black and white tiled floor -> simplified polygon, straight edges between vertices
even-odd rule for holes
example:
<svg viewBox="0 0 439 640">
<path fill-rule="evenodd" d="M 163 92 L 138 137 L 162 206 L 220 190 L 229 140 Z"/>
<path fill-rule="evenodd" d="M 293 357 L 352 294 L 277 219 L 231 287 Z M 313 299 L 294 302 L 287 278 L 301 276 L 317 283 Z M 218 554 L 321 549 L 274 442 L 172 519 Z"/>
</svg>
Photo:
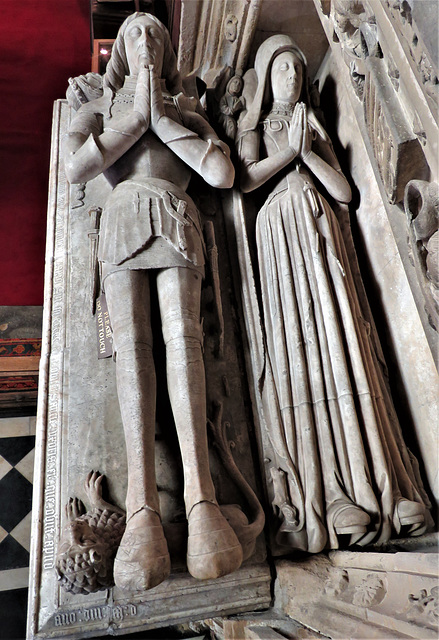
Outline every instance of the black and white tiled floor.
<svg viewBox="0 0 439 640">
<path fill-rule="evenodd" d="M 24 640 L 26 636 L 26 625 L 29 571 L 29 557 L 31 525 L 32 488 L 34 457 L 35 433 L 35 417 L 23 417 L 21 418 L 0 418 L 0 640 Z M 163 629 L 120 636 L 120 640 L 170 640 L 183 637 L 177 628 L 173 630 Z M 207 640 L 204 635 L 191 640 Z"/>
<path fill-rule="evenodd" d="M 35 436 L 35 417 L 22 417 L 18 418 L 0 418 L 0 640 L 25 639 L 25 630 L 29 568 L 29 555 L 31 522 L 32 488 Z"/>
</svg>

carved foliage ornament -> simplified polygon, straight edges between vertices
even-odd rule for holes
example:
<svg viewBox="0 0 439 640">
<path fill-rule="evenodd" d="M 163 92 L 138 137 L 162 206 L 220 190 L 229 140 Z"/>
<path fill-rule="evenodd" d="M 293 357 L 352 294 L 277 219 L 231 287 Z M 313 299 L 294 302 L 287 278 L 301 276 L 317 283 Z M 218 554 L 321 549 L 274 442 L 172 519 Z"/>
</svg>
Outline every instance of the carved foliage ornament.
<svg viewBox="0 0 439 640">
<path fill-rule="evenodd" d="M 356 587 L 352 602 L 355 605 L 363 607 L 370 607 L 379 604 L 384 598 L 386 596 L 387 590 L 384 580 L 375 574 L 369 574 L 362 580 L 361 584 Z"/>
<path fill-rule="evenodd" d="M 407 614 L 407 619 L 415 621 L 424 622 L 428 621 L 432 626 L 433 624 L 436 628 L 439 623 L 439 587 L 435 586 L 429 590 L 423 589 L 419 592 L 415 594 L 409 594 L 408 598 L 410 605 Z"/>
</svg>

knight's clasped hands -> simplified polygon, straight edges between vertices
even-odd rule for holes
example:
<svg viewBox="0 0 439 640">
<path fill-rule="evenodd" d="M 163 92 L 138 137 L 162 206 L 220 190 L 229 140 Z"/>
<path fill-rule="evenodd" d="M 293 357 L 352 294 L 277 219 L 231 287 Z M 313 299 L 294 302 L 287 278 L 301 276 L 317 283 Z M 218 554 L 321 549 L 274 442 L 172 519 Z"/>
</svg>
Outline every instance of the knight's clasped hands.
<svg viewBox="0 0 439 640">
<path fill-rule="evenodd" d="M 163 99 L 160 80 L 156 73 L 153 65 L 141 65 L 139 71 L 134 99 L 134 110 L 142 119 L 145 131 L 149 128 L 155 133 L 160 120 L 165 114 L 164 104 Z"/>
</svg>

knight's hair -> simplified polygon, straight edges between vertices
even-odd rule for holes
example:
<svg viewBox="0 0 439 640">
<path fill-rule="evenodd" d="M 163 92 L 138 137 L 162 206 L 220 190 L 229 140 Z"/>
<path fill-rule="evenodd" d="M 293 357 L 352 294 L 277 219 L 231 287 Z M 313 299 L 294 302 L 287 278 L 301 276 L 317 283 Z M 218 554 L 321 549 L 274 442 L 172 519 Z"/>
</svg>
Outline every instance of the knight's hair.
<svg viewBox="0 0 439 640">
<path fill-rule="evenodd" d="M 164 53 L 161 77 L 166 80 L 166 85 L 171 94 L 176 94 L 183 91 L 180 74 L 177 68 L 177 60 L 172 45 L 169 33 L 165 26 L 153 15 L 145 12 L 136 12 L 128 17 L 123 23 L 120 28 L 113 46 L 111 56 L 106 69 L 103 79 L 103 86 L 116 91 L 122 87 L 124 83 L 126 75 L 129 75 L 129 67 L 126 55 L 124 36 L 129 24 L 140 17 L 146 16 L 152 20 L 160 29 L 164 38 Z"/>
</svg>

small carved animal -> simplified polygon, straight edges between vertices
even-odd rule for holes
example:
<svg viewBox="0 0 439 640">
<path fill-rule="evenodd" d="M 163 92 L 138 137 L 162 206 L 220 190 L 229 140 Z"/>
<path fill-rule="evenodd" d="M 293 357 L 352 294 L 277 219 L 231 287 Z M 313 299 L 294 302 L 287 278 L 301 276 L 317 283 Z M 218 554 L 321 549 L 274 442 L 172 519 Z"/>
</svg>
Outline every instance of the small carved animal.
<svg viewBox="0 0 439 640">
<path fill-rule="evenodd" d="M 243 553 L 243 561 L 247 560 L 255 551 L 257 537 L 262 532 L 265 522 L 265 516 L 261 505 L 256 495 L 240 471 L 231 453 L 231 446 L 235 444 L 227 439 L 227 429 L 231 424 L 222 421 L 223 405 L 217 400 L 214 404 L 215 414 L 212 420 L 208 420 L 208 425 L 213 438 L 213 443 L 224 466 L 230 477 L 245 497 L 252 514 L 252 519 L 250 523 L 240 506 L 231 504 L 220 506 L 221 511 L 234 531 L 241 545 Z"/>
<path fill-rule="evenodd" d="M 85 482 L 85 490 L 91 505 L 91 510 L 85 512 L 84 504 L 77 498 L 70 498 L 66 507 L 67 523 L 63 530 L 60 541 L 56 561 L 56 570 L 60 584 L 66 591 L 78 594 L 86 594 L 109 588 L 114 585 L 113 574 L 114 557 L 125 529 L 125 513 L 117 507 L 103 500 L 101 484 L 104 476 L 97 472 L 92 471 L 88 475 Z"/>
</svg>

